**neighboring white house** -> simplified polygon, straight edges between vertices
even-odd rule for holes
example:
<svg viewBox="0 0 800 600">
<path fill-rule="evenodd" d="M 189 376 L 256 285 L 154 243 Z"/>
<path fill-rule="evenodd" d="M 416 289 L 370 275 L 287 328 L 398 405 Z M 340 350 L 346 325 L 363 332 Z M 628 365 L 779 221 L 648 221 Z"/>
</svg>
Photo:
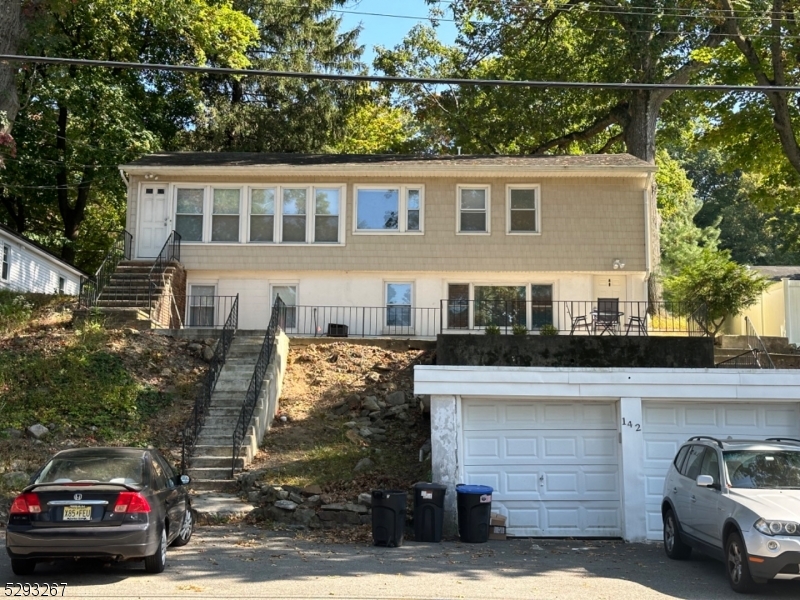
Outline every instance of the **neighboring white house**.
<svg viewBox="0 0 800 600">
<path fill-rule="evenodd" d="M 431 417 L 433 480 L 448 485 L 446 512 L 451 530 L 455 527 L 456 483 L 482 484 L 494 487 L 492 510 L 507 515 L 508 534 L 520 536 L 621 537 L 629 541 L 660 540 L 662 535 L 661 505 L 664 476 L 680 445 L 693 435 L 746 437 L 760 439 L 773 436 L 800 438 L 800 370 L 627 369 L 507 367 L 416 366 L 414 393 L 431 395 Z"/>
<path fill-rule="evenodd" d="M 772 282 L 767 290 L 762 293 L 755 304 L 741 313 L 726 320 L 721 331 L 722 334 L 742 335 L 746 333 L 745 317 L 749 318 L 758 333 L 762 336 L 786 337 L 790 343 L 800 345 L 800 266 L 755 266 L 751 268 Z"/>
<path fill-rule="evenodd" d="M 534 156 L 316 155 L 188 152 L 149 155 L 120 168 L 129 176 L 126 229 L 133 235 L 133 259 L 151 260 L 158 255 L 172 229 L 181 234 L 180 259 L 186 270 L 186 294 L 193 297 L 239 296 L 239 323 L 241 329 L 264 329 L 275 296 L 298 308 L 290 310 L 287 326 L 289 335 L 342 331 L 431 336 L 442 328 L 483 329 L 469 306 L 494 295 L 528 307 L 525 321 L 532 330 L 549 320 L 562 330 L 571 330 L 571 319 L 563 302 L 576 300 L 575 311 L 587 316 L 599 297 L 617 299 L 620 303 L 646 301 L 646 281 L 652 267 L 650 219 L 656 206 L 650 195 L 655 167 L 630 155 Z M 442 301 L 450 302 L 451 315 L 440 315 Z M 203 322 L 219 322 L 219 315 L 205 315 Z M 212 300 L 196 300 L 200 307 L 215 306 Z M 627 317 L 636 311 L 620 307 Z M 544 313 L 533 315 L 531 304 Z"/>
<path fill-rule="evenodd" d="M 74 295 L 79 293 L 81 277 L 87 275 L 80 270 L 60 259 L 36 243 L 1 225 L 0 226 L 0 289 L 38 293 Z"/>
</svg>

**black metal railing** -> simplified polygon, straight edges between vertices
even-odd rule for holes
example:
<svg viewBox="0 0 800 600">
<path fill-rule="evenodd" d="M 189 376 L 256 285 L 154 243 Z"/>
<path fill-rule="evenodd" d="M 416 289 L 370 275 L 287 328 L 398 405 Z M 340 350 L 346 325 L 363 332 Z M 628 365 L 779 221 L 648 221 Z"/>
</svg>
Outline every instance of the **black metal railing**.
<svg viewBox="0 0 800 600">
<path fill-rule="evenodd" d="M 745 316 L 746 331 L 748 347 L 753 351 L 756 360 L 760 368 L 767 369 L 774 369 L 776 368 L 766 347 L 756 330 L 749 317 Z"/>
<path fill-rule="evenodd" d="M 180 314 L 180 321 L 184 328 L 224 328 L 226 321 L 226 316 L 229 315 L 234 303 L 238 300 L 238 296 L 198 295 L 182 295 L 172 293 L 172 306 Z"/>
<path fill-rule="evenodd" d="M 337 306 L 286 306 L 285 331 L 292 336 L 331 337 L 351 337 L 355 338 L 408 336 L 421 337 L 435 337 L 438 332 L 440 319 L 439 308 L 419 308 L 407 306 L 389 306 L 379 307 Z"/>
<path fill-rule="evenodd" d="M 532 332 L 537 333 L 580 335 L 660 335 L 709 336 L 705 321 L 705 307 L 672 302 L 623 301 L 613 298 L 599 298 L 593 301 L 507 300 L 441 300 L 440 333 L 448 333 L 477 331 L 507 334 Z"/>
<path fill-rule="evenodd" d="M 716 368 L 731 368 L 754 369 L 760 369 L 761 367 L 757 356 L 757 352 L 751 349 L 748 349 L 735 356 L 731 357 L 716 364 Z"/>
<path fill-rule="evenodd" d="M 203 382 L 202 388 L 196 398 L 192 414 L 185 424 L 182 435 L 181 472 L 185 473 L 188 459 L 194 451 L 198 436 L 205 422 L 205 418 L 209 409 L 211 398 L 220 374 L 225 364 L 229 350 L 238 328 L 238 294 L 234 299 L 220 334 L 214 353 Z"/>
<path fill-rule="evenodd" d="M 158 298 L 159 292 L 159 287 L 163 289 L 164 283 L 164 274 L 168 266 L 174 261 L 180 262 L 180 249 L 181 235 L 177 232 L 173 230 L 168 237 L 153 264 L 148 275 L 149 286 L 148 301 L 148 306 L 152 320 L 153 303 Z"/>
<path fill-rule="evenodd" d="M 115 240 L 105 258 L 96 272 L 94 277 L 90 278 L 81 277 L 80 284 L 79 301 L 80 307 L 91 308 L 95 306 L 101 293 L 111 279 L 120 262 L 124 260 L 130 260 L 133 236 L 127 230 L 123 230 Z"/>
<path fill-rule="evenodd" d="M 249 385 L 242 406 L 232 437 L 232 451 L 231 478 L 233 476 L 240 453 L 242 444 L 249 428 L 262 388 L 267 369 L 272 358 L 272 354 L 275 338 L 285 327 L 285 322 L 287 314 L 287 308 L 278 295 L 272 308 L 271 317 Z"/>
</svg>

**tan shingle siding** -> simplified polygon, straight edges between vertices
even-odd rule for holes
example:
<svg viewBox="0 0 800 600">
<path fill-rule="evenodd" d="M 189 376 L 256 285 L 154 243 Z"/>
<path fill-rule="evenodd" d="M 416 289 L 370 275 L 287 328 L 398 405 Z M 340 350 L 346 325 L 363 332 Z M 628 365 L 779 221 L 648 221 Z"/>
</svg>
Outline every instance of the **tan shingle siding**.
<svg viewBox="0 0 800 600">
<path fill-rule="evenodd" d="M 627 271 L 645 271 L 644 178 L 532 178 L 524 182 L 541 184 L 541 236 L 506 235 L 506 180 L 473 178 L 434 180 L 377 177 L 335 181 L 330 178 L 281 178 L 280 183 L 347 183 L 345 246 L 309 246 L 184 244 L 181 258 L 188 269 L 227 269 L 400 271 L 607 271 L 615 258 L 624 259 Z M 353 209 L 354 184 L 425 183 L 425 235 L 353 235 Z M 456 184 L 491 184 L 491 236 L 456 235 Z M 266 184 L 266 179 L 205 178 L 197 183 Z M 128 213 L 128 229 L 135 232 L 136 204 L 130 201 Z"/>
</svg>

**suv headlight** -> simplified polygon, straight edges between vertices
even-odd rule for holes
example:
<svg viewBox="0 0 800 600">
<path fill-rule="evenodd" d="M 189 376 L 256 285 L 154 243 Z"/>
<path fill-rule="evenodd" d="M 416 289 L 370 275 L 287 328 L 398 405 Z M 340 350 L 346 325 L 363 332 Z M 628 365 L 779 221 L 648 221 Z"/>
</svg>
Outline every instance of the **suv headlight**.
<svg viewBox="0 0 800 600">
<path fill-rule="evenodd" d="M 764 519 L 760 519 L 753 525 L 757 530 L 763 534 L 772 536 L 779 535 L 800 535 L 800 524 L 794 522 L 772 521 L 768 521 Z"/>
</svg>

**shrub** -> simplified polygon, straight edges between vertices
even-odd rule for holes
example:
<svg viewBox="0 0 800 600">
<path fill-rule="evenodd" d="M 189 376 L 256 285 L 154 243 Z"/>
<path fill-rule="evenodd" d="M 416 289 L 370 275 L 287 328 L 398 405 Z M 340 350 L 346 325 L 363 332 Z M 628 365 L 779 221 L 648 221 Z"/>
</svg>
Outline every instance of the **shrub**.
<svg viewBox="0 0 800 600">
<path fill-rule="evenodd" d="M 513 335 L 520 336 L 524 336 L 528 335 L 528 329 L 526 325 L 522 324 L 514 324 L 512 330 Z"/>
<path fill-rule="evenodd" d="M 539 334 L 545 336 L 554 336 L 559 334 L 558 329 L 552 324 L 545 324 L 539 329 Z"/>
<path fill-rule="evenodd" d="M 488 325 L 485 329 L 485 334 L 488 335 L 500 335 L 501 331 L 499 326 L 497 325 Z"/>
</svg>

